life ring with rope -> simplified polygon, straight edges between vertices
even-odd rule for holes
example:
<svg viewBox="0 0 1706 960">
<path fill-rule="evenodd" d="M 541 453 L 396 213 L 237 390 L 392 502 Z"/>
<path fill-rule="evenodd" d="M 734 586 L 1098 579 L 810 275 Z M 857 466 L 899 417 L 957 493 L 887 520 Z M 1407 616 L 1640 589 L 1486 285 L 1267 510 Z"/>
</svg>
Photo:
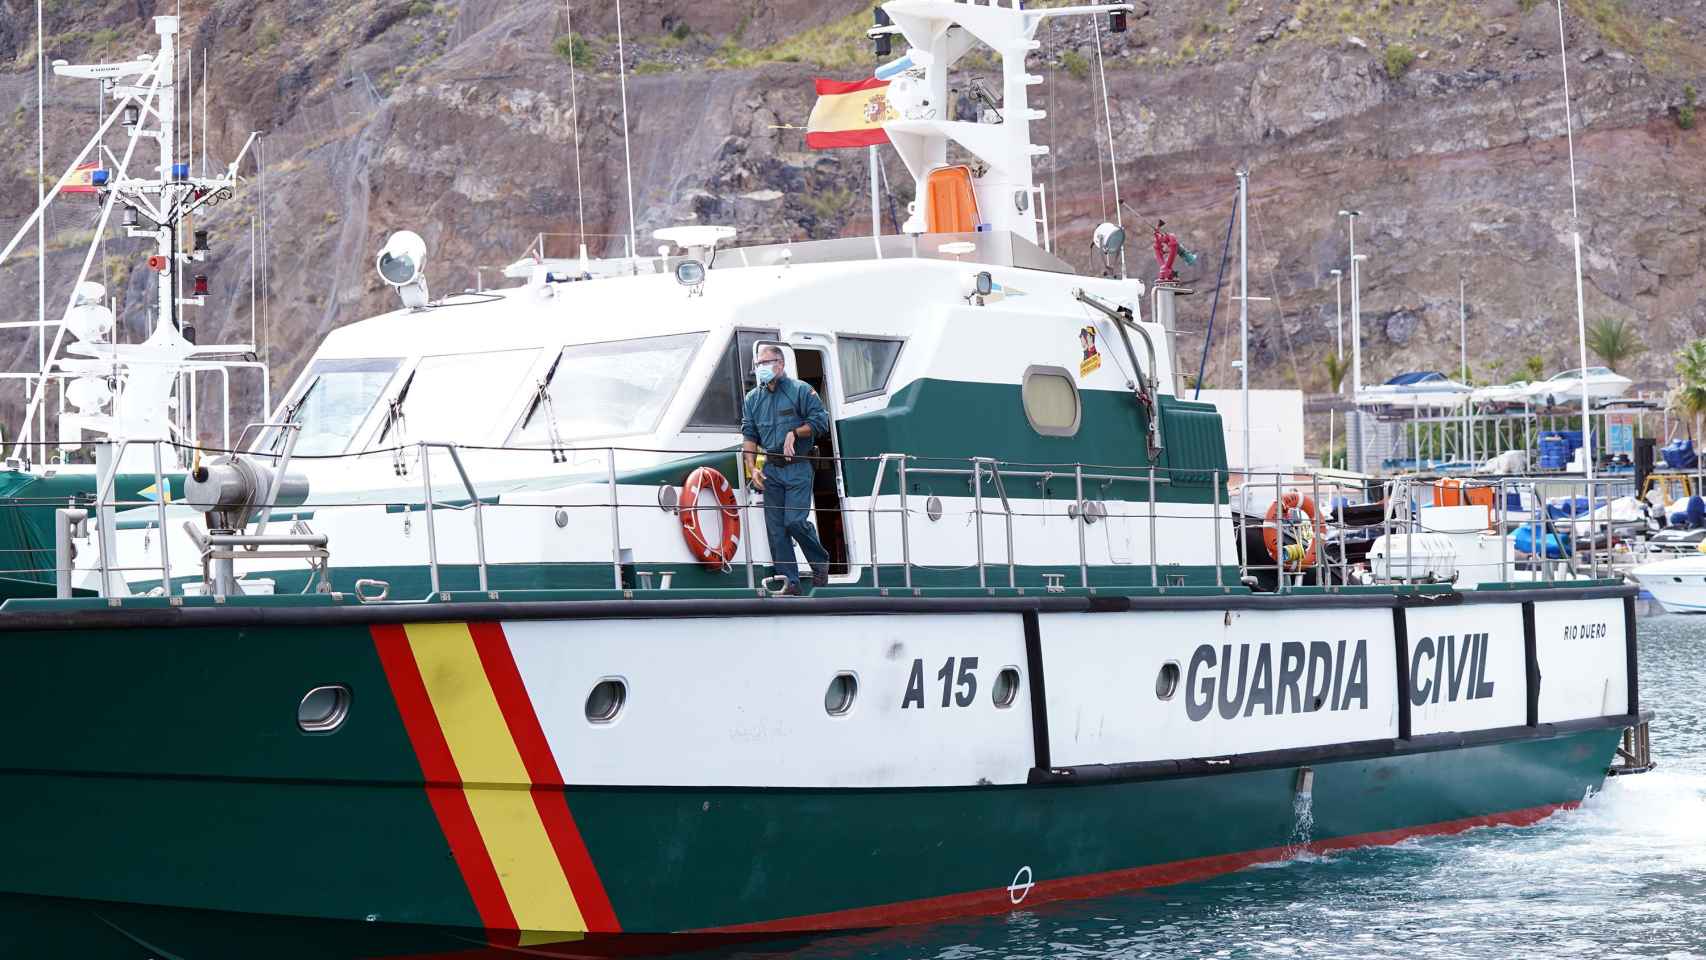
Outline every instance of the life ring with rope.
<svg viewBox="0 0 1706 960">
<path fill-rule="evenodd" d="M 740 541 L 741 523 L 734 491 L 724 476 L 712 466 L 701 466 L 690 473 L 684 482 L 676 507 L 686 545 L 699 563 L 716 572 L 726 571 L 731 568 Z M 721 541 L 714 548 L 706 538 L 699 515 L 702 510 L 715 510 L 721 513 Z M 716 505 L 699 506 L 699 498 L 708 490 L 715 499 Z"/>
<path fill-rule="evenodd" d="M 1324 524 L 1313 499 L 1294 491 L 1287 491 L 1268 508 L 1263 533 L 1263 539 L 1270 558 L 1287 570 L 1294 571 L 1312 567 L 1317 563 L 1319 543 L 1326 537 Z M 1311 521 L 1302 527 L 1297 543 L 1281 544 L 1281 522 L 1280 511 L 1284 511 L 1287 518 L 1300 509 Z"/>
</svg>

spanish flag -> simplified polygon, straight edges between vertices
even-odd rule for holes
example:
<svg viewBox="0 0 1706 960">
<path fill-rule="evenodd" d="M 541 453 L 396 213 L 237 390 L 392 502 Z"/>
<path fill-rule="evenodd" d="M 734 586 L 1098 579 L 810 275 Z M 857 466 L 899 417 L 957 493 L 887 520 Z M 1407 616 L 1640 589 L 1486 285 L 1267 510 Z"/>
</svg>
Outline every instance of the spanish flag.
<svg viewBox="0 0 1706 960">
<path fill-rule="evenodd" d="M 99 192 L 99 188 L 95 184 L 93 178 L 94 171 L 99 170 L 99 162 L 91 161 L 77 165 L 72 174 L 61 189 L 61 193 L 76 193 L 93 194 Z"/>
<path fill-rule="evenodd" d="M 882 126 L 883 122 L 897 120 L 898 116 L 889 104 L 886 91 L 890 81 L 875 78 L 853 82 L 845 82 L 817 78 L 814 83 L 818 97 L 807 123 L 806 144 L 808 148 L 819 149 L 862 147 L 889 143 L 888 137 Z"/>
</svg>

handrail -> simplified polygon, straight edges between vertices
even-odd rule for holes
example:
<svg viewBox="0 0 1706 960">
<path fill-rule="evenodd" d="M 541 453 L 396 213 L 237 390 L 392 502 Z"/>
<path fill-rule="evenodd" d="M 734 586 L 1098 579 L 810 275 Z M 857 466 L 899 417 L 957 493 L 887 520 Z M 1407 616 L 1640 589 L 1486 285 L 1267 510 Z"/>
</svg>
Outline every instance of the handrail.
<svg viewBox="0 0 1706 960">
<path fill-rule="evenodd" d="M 1418 506 L 1428 499 L 1420 481 L 1405 476 L 1383 483 L 1386 507 L 1377 526 L 1347 525 L 1338 510 L 1317 514 L 1330 525 L 1328 537 L 1320 542 L 1313 571 L 1284 557 L 1262 558 L 1262 536 L 1244 536 L 1251 527 L 1278 530 L 1281 544 L 1303 543 L 1321 522 L 1283 509 L 1270 520 L 1259 516 L 1258 505 L 1269 495 L 1282 499 L 1287 488 L 1308 490 L 1315 502 L 1324 504 L 1329 478 L 1314 472 L 1171 469 L 1153 464 L 1104 472 L 1073 463 L 1070 475 L 1074 496 L 1066 511 L 1074 523 L 1080 588 L 1090 588 L 1087 526 L 1106 518 L 1132 536 L 1139 521 L 1147 523 L 1150 585 L 1158 588 L 1180 585 L 1170 574 L 1163 584 L 1160 535 L 1187 529 L 1176 521 L 1202 516 L 1187 509 L 1168 513 L 1169 529 L 1159 526 L 1168 503 L 1160 499 L 1164 485 L 1209 482 L 1214 586 L 1227 589 L 1222 537 L 1234 530 L 1238 547 L 1237 570 L 1241 578 L 1257 577 L 1256 588 L 1288 592 L 1306 585 L 1330 590 L 1351 583 L 1387 582 L 1416 584 L 1457 576 L 1439 563 L 1430 541 L 1419 535 L 1435 528 L 1423 522 Z M 1487 484 L 1498 498 L 1490 513 L 1496 520 L 1487 549 L 1496 541 L 1498 556 L 1475 561 L 1459 550 L 1455 567 L 1461 574 L 1479 568 L 1475 581 L 1545 580 L 1599 577 L 1617 569 L 1606 544 L 1614 543 L 1616 521 L 1607 505 L 1629 486 L 1627 477 L 1575 478 L 1538 476 L 1489 478 Z M 989 589 L 985 499 L 991 482 L 1002 514 L 1009 588 L 1018 588 L 1017 542 L 1019 521 L 1052 518 L 1051 489 L 1069 477 L 1061 464 L 1048 469 L 1014 468 L 1011 462 L 988 456 L 967 457 L 957 465 L 918 466 L 916 455 L 890 452 L 874 456 L 834 459 L 875 464 L 868 502 L 846 502 L 838 509 L 849 518 L 864 510 L 869 549 L 859 552 L 858 536 L 849 536 L 848 566 L 871 565 L 871 586 L 883 587 L 881 513 L 899 513 L 901 565 L 908 590 L 915 580 L 910 540 L 910 485 L 914 477 L 965 477 L 972 522 L 976 523 L 977 584 Z M 163 441 L 119 441 L 102 448 L 94 516 L 105 519 L 102 550 L 88 560 L 101 568 L 104 596 L 122 595 L 133 571 L 153 569 L 161 580 L 156 592 L 176 596 L 170 545 L 163 543 L 152 568 L 119 562 L 115 508 L 145 506 L 154 515 L 150 524 L 127 519 L 123 527 L 158 529 L 165 538 L 170 517 L 164 494 L 152 500 L 119 500 L 116 495 L 118 468 L 134 443 L 152 444 L 154 484 L 162 491 L 167 490 Z M 440 535 L 441 509 L 463 510 L 465 505 L 440 503 L 431 472 L 433 447 L 447 451 L 473 514 L 471 521 L 479 588 L 486 593 L 494 587 L 486 515 L 490 506 L 536 508 L 554 505 L 542 502 L 512 503 L 483 500 L 461 444 L 424 441 L 416 443 L 422 467 L 420 508 L 426 510 L 426 567 L 433 597 L 442 596 L 455 583 L 446 579 Z M 610 510 L 611 553 L 608 560 L 613 586 L 622 590 L 631 552 L 623 547 L 621 510 L 643 506 L 625 503 L 615 457 L 625 448 L 606 446 L 602 474 L 608 495 L 555 506 Z M 1384 552 L 1371 556 L 1370 568 L 1353 570 L 1344 543 L 1376 533 L 1383 535 Z M 1513 570 L 1512 532 L 1519 526 L 1531 526 L 1537 534 L 1533 560 Z M 257 527 L 238 558 L 260 559 L 253 546 L 291 546 L 295 541 L 255 539 L 267 535 Z M 1143 484 L 1141 493 L 1126 486 L 1110 496 L 1105 507 L 1084 488 L 1087 480 L 1108 486 Z M 1240 483 L 1242 505 L 1234 505 L 1231 517 L 1222 511 L 1223 483 Z M 899 507 L 881 505 L 892 461 L 898 476 Z M 302 504 L 317 508 L 377 506 L 382 502 L 357 497 L 346 502 Z M 1017 477 L 1037 484 L 1017 501 L 1005 482 Z M 749 582 L 756 588 L 756 560 L 749 536 L 745 558 Z M 557 559 L 570 564 L 585 564 L 584 546 L 570 545 L 571 555 Z M 1065 535 L 1055 535 L 1048 548 L 1055 554 L 1044 562 L 1059 563 Z M 1533 509 L 1521 509 L 1510 501 L 1512 492 L 1535 497 Z M 1132 509 L 1108 509 L 1120 503 L 1137 509 L 1140 495 L 1146 502 L 1147 516 Z M 282 466 L 293 452 L 289 444 L 274 457 Z M 1550 557 L 1553 542 L 1566 544 L 1562 557 Z M 1191 538 L 1206 555 L 1210 538 Z M 751 518 L 750 502 L 741 504 L 742 518 Z M 294 424 L 288 424 L 290 441 L 299 436 Z M 1585 492 L 1590 504 L 1584 509 L 1578 496 Z M 1115 564 L 1112 552 L 1099 563 Z M 744 463 L 736 465 L 744 485 Z M 1555 498 L 1568 493 L 1569 506 Z M 516 452 L 538 455 L 532 448 Z M 289 555 L 275 550 L 268 557 Z M 410 498 L 401 504 L 407 514 Z"/>
</svg>

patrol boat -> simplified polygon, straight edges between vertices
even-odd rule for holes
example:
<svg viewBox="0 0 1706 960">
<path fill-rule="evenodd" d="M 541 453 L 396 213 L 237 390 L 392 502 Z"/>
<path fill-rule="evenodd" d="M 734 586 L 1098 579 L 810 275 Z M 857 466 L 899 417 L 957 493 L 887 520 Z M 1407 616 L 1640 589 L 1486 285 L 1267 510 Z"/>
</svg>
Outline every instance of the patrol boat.
<svg viewBox="0 0 1706 960">
<path fill-rule="evenodd" d="M 1025 9 L 1017 1 L 890 0 L 872 35 L 911 44 L 907 72 L 887 89 L 888 129 L 919 197 L 905 236 L 742 247 L 725 227 L 675 229 L 659 257 L 527 259 L 509 288 L 432 299 L 419 237 L 394 236 L 376 263 L 405 306 L 330 333 L 272 416 L 228 450 L 196 449 L 171 424 L 192 402 L 104 343 L 101 298 L 88 289 L 73 308 L 84 347 L 121 369 L 113 398 L 90 397 L 83 434 L 56 442 L 98 452 L 86 488 L 8 507 L 51 511 L 51 597 L 19 588 L 0 608 L 7 639 L 0 891 L 88 902 L 460 930 L 546 952 L 626 948 L 605 938 L 843 930 L 985 913 L 1198 878 L 1281 857 L 1544 818 L 1599 790 L 1621 742 L 1643 745 L 1632 587 L 1612 579 L 1350 584 L 1327 560 L 1307 485 L 1229 470 L 1220 417 L 1176 385 L 1172 286 L 1076 273 L 1051 252 L 1034 175 L 1026 57 L 1045 18 L 1125 15 L 1125 3 Z M 739 405 L 761 344 L 774 344 L 828 405 L 813 512 L 832 559 L 830 583 L 804 598 L 778 597 L 739 450 Z M 942 108 L 955 61 L 980 44 L 1002 59 L 1000 122 L 956 121 Z M 1233 518 L 1230 487 L 1285 487 L 1272 520 Z M 16 464 L 18 483 L 47 483 L 48 466 Z M 147 91 L 173 76 L 164 41 Z M 1110 266 L 1118 257 L 1118 227 L 1097 232 Z M 1272 555 L 1239 549 L 1259 523 Z M 170 342 L 182 328 L 164 311 L 155 335 Z"/>
</svg>

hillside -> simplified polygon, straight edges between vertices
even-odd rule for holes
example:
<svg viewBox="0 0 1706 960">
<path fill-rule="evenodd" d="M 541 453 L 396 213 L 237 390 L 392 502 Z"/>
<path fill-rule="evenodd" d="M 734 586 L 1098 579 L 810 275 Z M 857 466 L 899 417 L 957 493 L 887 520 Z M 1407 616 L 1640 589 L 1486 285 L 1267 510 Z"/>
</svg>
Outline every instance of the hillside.
<svg viewBox="0 0 1706 960">
<path fill-rule="evenodd" d="M 1576 363 L 1569 183 L 1554 7 L 1536 0 L 1223 0 L 1191 6 L 1143 0 L 1127 34 L 1099 34 L 1127 226 L 1164 218 L 1202 258 L 1186 275 L 1199 292 L 1181 317 L 1187 331 L 1203 330 L 1240 164 L 1252 170 L 1252 292 L 1275 300 L 1252 305 L 1253 384 L 1321 390 L 1335 329 L 1331 269 L 1345 263 L 1342 206 L 1362 209 L 1357 249 L 1370 254 L 1364 288 L 1365 380 L 1413 368 L 1457 369 L 1457 278 L 1467 279 L 1472 374 L 1482 382 L 1512 379 L 1533 354 L 1550 370 Z M 628 231 L 613 4 L 573 0 L 575 41 L 566 36 L 564 0 L 188 1 L 182 8 L 196 76 L 208 69 L 207 157 L 222 164 L 253 130 L 264 134 L 265 282 L 249 285 L 250 225 L 262 216 L 262 177 L 211 214 L 215 303 L 196 321 L 204 336 L 247 339 L 251 297 L 279 391 L 326 330 L 392 306 L 370 264 L 387 232 L 412 227 L 429 240 L 434 291 L 473 287 L 547 234 L 554 251 Z M 674 222 L 733 223 L 750 242 L 868 232 L 864 152 L 806 152 L 800 129 L 811 106 L 811 77 L 868 75 L 867 0 L 628 0 L 623 5 L 635 209 L 641 235 Z M 1706 139 L 1680 124 L 1686 86 L 1706 87 L 1706 6 L 1699 0 L 1566 0 L 1589 317 L 1627 317 L 1651 346 L 1627 370 L 1639 379 L 1666 377 L 1676 345 L 1706 333 L 1701 222 L 1706 213 Z M 1048 78 L 1035 97 L 1051 116 L 1036 127 L 1054 153 L 1042 163 L 1063 254 L 1085 264 L 1089 230 L 1113 213 L 1095 40 L 1087 23 L 1045 26 L 1033 67 Z M 0 0 L 0 94 L 11 144 L 0 167 L 0 219 L 14 229 L 35 203 L 33 2 Z M 147 16 L 171 11 L 157 0 L 47 0 L 47 57 L 81 61 L 145 53 L 154 41 Z M 48 79 L 48 169 L 55 176 L 96 124 L 93 88 Z M 49 241 L 50 302 L 63 299 L 94 222 L 91 204 L 58 209 Z M 112 238 L 97 268 L 125 298 L 125 327 L 143 330 L 148 275 L 140 242 Z M 13 320 L 34 315 L 34 246 L 0 272 Z M 1220 328 L 1205 380 L 1230 386 L 1231 339 Z M 6 330 L 0 351 L 34 364 L 34 335 Z M 256 391 L 247 387 L 239 422 L 257 413 Z M 577 87 L 570 92 L 569 55 L 577 56 Z M 1154 272 L 1142 244 L 1133 263 Z"/>
</svg>

